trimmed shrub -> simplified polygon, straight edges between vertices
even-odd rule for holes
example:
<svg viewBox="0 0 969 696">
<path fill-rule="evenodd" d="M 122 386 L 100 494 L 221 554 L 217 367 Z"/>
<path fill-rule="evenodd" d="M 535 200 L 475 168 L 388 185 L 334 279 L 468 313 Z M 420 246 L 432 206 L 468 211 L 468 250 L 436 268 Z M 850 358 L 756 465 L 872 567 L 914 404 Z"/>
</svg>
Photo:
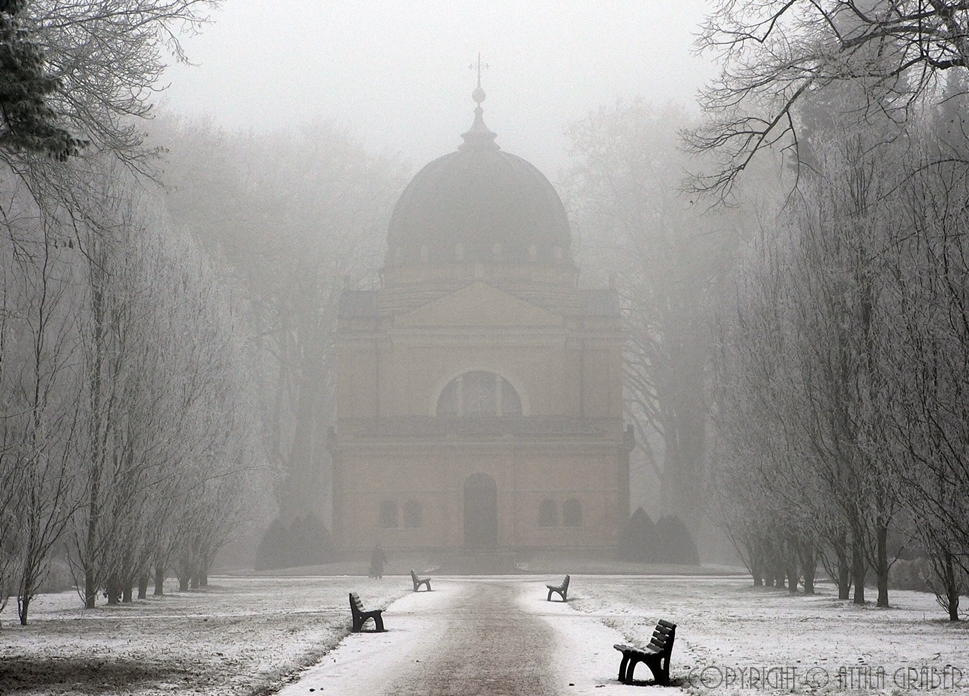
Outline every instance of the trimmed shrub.
<svg viewBox="0 0 969 696">
<path fill-rule="evenodd" d="M 266 531 L 257 548 L 254 566 L 256 570 L 276 569 L 320 564 L 334 561 L 335 550 L 332 537 L 322 521 L 312 512 L 303 517 L 296 517 L 288 527 L 277 517 Z"/>
<path fill-rule="evenodd" d="M 619 559 L 627 562 L 644 563 L 654 562 L 655 552 L 655 525 L 642 507 L 638 507 L 631 516 L 621 534 L 619 545 Z"/>
<path fill-rule="evenodd" d="M 275 569 L 288 567 L 289 551 L 289 531 L 283 522 L 277 518 L 271 524 L 264 534 L 257 548 L 254 566 L 255 570 Z"/>
<path fill-rule="evenodd" d="M 699 565 L 699 556 L 695 541 L 687 528 L 681 519 L 673 514 L 662 517 L 655 526 L 656 542 L 656 553 L 654 562 L 687 565 Z"/>
</svg>

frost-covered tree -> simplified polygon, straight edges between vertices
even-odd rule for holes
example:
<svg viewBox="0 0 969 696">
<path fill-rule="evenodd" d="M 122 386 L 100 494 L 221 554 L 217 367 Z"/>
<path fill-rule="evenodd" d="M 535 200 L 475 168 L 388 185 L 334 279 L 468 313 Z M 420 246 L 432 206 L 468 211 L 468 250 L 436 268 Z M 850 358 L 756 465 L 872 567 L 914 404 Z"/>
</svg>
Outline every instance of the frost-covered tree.
<svg viewBox="0 0 969 696">
<path fill-rule="evenodd" d="M 324 514 L 328 487 L 326 433 L 333 416 L 331 332 L 335 324 L 338 300 L 345 283 L 370 285 L 380 264 L 391 205 L 404 182 L 404 169 L 394 156 L 373 156 L 346 134 L 323 123 L 312 123 L 295 132 L 262 135 L 222 133 L 203 122 L 159 122 L 155 134 L 156 141 L 173 143 L 166 160 L 167 205 L 176 223 L 193 232 L 207 250 L 225 260 L 247 297 L 255 344 L 264 360 L 262 373 L 267 452 L 279 472 L 276 495 L 285 524 L 308 513 Z"/>
<path fill-rule="evenodd" d="M 150 114 L 154 94 L 169 57 L 185 60 L 179 38 L 183 32 L 196 30 L 219 4 L 217 0 L 4 0 L 0 5 L 0 102 L 3 111 L 0 121 L 0 154 L 8 165 L 19 168 L 18 155 L 23 152 L 43 152 L 64 159 L 86 144 L 94 152 L 109 151 L 132 164 L 146 154 L 141 147 L 143 130 L 135 121 Z"/>
<path fill-rule="evenodd" d="M 791 163 L 802 162 L 800 108 L 803 102 L 823 98 L 828 91 L 849 84 L 863 91 L 863 97 L 847 107 L 857 121 L 887 117 L 905 123 L 923 101 L 940 102 L 945 72 L 965 72 L 969 58 L 969 6 L 959 0 L 767 0 L 763 2 L 720 1 L 706 20 L 697 43 L 700 50 L 713 55 L 721 67 L 719 76 L 702 91 L 700 103 L 705 115 L 703 126 L 690 132 L 688 140 L 694 151 L 715 153 L 714 164 L 692 181 L 697 189 L 725 195 L 756 154 L 776 146 L 792 150 Z"/>
<path fill-rule="evenodd" d="M 9 592 L 17 596 L 20 623 L 26 624 L 32 599 L 46 578 L 53 549 L 60 540 L 76 504 L 76 465 L 80 427 L 78 354 L 79 338 L 73 300 L 74 275 L 73 254 L 53 219 L 39 209 L 19 181 L 11 180 L 3 190 L 0 278 L 0 314 L 0 392 L 3 396 L 0 423 L 0 477 L 4 488 L 0 518 L 0 584 L 3 588 L 2 602 Z"/>
<path fill-rule="evenodd" d="M 585 267 L 614 277 L 622 302 L 628 340 L 625 351 L 624 389 L 628 414 L 636 425 L 639 441 L 661 480 L 663 513 L 680 515 L 695 535 L 698 529 L 708 420 L 705 388 L 712 344 L 709 328 L 710 294 L 731 256 L 730 220 L 708 216 L 677 190 L 687 162 L 676 142 L 676 129 L 689 119 L 680 109 L 656 110 L 638 101 L 600 110 L 571 127 L 572 153 L 577 161 L 569 181 L 569 205 L 578 230 L 578 251 L 585 259 Z"/>
<path fill-rule="evenodd" d="M 60 86 L 60 81 L 47 72 L 44 55 L 32 32 L 26 28 L 24 19 L 26 0 L 4 0 L 0 5 L 0 148 L 8 152 L 28 152 L 48 154 L 62 160 L 77 152 L 82 142 L 76 139 L 64 128 L 58 125 L 58 116 L 48 102 L 49 98 Z"/>
</svg>

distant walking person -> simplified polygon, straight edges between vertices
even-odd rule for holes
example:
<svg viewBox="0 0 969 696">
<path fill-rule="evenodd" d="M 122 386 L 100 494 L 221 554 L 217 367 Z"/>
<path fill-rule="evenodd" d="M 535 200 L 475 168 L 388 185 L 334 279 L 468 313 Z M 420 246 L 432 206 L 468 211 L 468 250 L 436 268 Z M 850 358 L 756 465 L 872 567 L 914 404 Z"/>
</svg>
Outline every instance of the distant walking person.
<svg viewBox="0 0 969 696">
<path fill-rule="evenodd" d="M 378 543 L 372 552 L 370 562 L 370 577 L 382 578 L 384 565 L 388 561 L 381 547 Z"/>
</svg>

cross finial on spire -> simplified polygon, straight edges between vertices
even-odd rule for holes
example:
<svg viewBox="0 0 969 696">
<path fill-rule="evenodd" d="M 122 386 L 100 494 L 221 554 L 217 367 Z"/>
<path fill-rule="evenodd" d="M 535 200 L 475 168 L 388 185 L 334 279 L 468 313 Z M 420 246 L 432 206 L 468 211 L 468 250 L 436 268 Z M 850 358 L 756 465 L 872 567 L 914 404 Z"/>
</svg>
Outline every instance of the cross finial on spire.
<svg viewBox="0 0 969 696">
<path fill-rule="evenodd" d="M 486 95 L 481 86 L 481 78 L 482 68 L 487 69 L 491 66 L 487 64 L 482 64 L 480 51 L 477 57 L 477 66 L 473 63 L 469 65 L 469 69 L 473 70 L 477 69 L 477 84 L 472 96 L 475 102 L 480 105 L 484 100 Z"/>
<path fill-rule="evenodd" d="M 473 71 L 477 66 L 477 85 L 472 94 L 473 99 L 477 105 L 474 111 L 475 118 L 470 130 L 462 135 L 465 142 L 458 149 L 465 150 L 469 148 L 492 150 L 498 150 L 499 146 L 494 142 L 496 134 L 488 129 L 483 120 L 483 109 L 481 105 L 485 99 L 486 95 L 481 85 L 481 76 L 482 68 L 487 69 L 489 65 L 481 63 L 481 57 L 479 51 L 476 66 L 472 63 L 469 67 Z"/>
</svg>

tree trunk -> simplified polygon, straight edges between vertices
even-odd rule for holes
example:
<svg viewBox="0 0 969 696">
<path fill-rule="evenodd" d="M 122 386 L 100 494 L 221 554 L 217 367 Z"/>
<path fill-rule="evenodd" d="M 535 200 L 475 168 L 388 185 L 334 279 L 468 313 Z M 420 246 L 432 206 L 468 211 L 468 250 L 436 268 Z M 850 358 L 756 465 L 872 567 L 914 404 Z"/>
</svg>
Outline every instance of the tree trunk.
<svg viewBox="0 0 969 696">
<path fill-rule="evenodd" d="M 85 570 L 85 608 L 92 609 L 96 607 L 96 588 L 93 579 L 93 574 L 88 567 Z"/>
<path fill-rule="evenodd" d="M 952 555 L 947 549 L 944 553 L 945 573 L 945 583 L 947 598 L 947 607 L 950 621 L 959 621 L 959 603 L 960 595 L 959 588 L 956 581 Z"/>
<path fill-rule="evenodd" d="M 154 590 L 153 594 L 156 596 L 162 596 L 163 594 L 165 576 L 166 572 L 164 567 L 161 563 L 155 566 L 154 583 Z"/>
<path fill-rule="evenodd" d="M 119 604 L 121 593 L 120 583 L 116 575 L 112 574 L 109 578 L 106 585 L 107 599 L 108 605 L 115 605 Z"/>
<path fill-rule="evenodd" d="M 847 556 L 847 545 L 845 540 L 842 536 L 838 541 L 834 549 L 837 560 L 837 574 L 838 594 L 840 600 L 848 600 L 850 597 L 851 581 L 851 574 Z"/>
<path fill-rule="evenodd" d="M 29 605 L 31 598 L 29 594 L 18 598 L 18 616 L 20 625 L 25 626 L 27 625 L 28 611 Z"/>
<path fill-rule="evenodd" d="M 877 551 L 876 566 L 877 599 L 876 604 L 877 607 L 889 607 L 889 569 L 887 543 L 888 525 L 880 522 L 876 534 L 876 547 Z"/>
<path fill-rule="evenodd" d="M 788 587 L 790 594 L 796 594 L 800 575 L 798 567 L 797 550 L 797 546 L 793 539 L 789 539 L 784 545 L 785 573 L 788 579 Z"/>
<path fill-rule="evenodd" d="M 761 553 L 758 547 L 760 545 L 756 542 L 749 545 L 748 549 L 750 560 L 751 571 L 755 588 L 764 586 L 764 566 Z"/>
<path fill-rule="evenodd" d="M 866 570 L 861 540 L 856 538 L 852 544 L 852 579 L 854 586 L 854 590 L 853 603 L 857 605 L 865 605 L 865 586 Z"/>
<path fill-rule="evenodd" d="M 91 412 L 93 420 L 91 431 L 93 431 L 90 476 L 88 494 L 88 515 L 83 564 L 85 579 L 85 608 L 95 609 L 98 586 L 95 576 L 95 556 L 101 504 L 100 496 L 101 458 L 103 454 L 103 444 L 101 438 L 101 430 L 103 416 L 101 402 L 102 373 L 105 350 L 104 341 L 104 297 L 99 281 L 91 277 L 93 325 L 94 363 L 91 375 Z M 89 273 L 94 273 L 98 264 L 92 261 Z M 96 246 L 95 253 L 99 253 Z"/>
<path fill-rule="evenodd" d="M 800 540 L 797 545 L 797 552 L 803 578 L 804 595 L 812 595 L 815 593 L 814 586 L 814 581 L 816 569 L 817 559 L 812 541 Z"/>
<path fill-rule="evenodd" d="M 149 581 L 147 571 L 139 577 L 138 584 L 138 593 L 137 597 L 139 600 L 146 599 L 147 593 L 147 589 Z"/>
</svg>

